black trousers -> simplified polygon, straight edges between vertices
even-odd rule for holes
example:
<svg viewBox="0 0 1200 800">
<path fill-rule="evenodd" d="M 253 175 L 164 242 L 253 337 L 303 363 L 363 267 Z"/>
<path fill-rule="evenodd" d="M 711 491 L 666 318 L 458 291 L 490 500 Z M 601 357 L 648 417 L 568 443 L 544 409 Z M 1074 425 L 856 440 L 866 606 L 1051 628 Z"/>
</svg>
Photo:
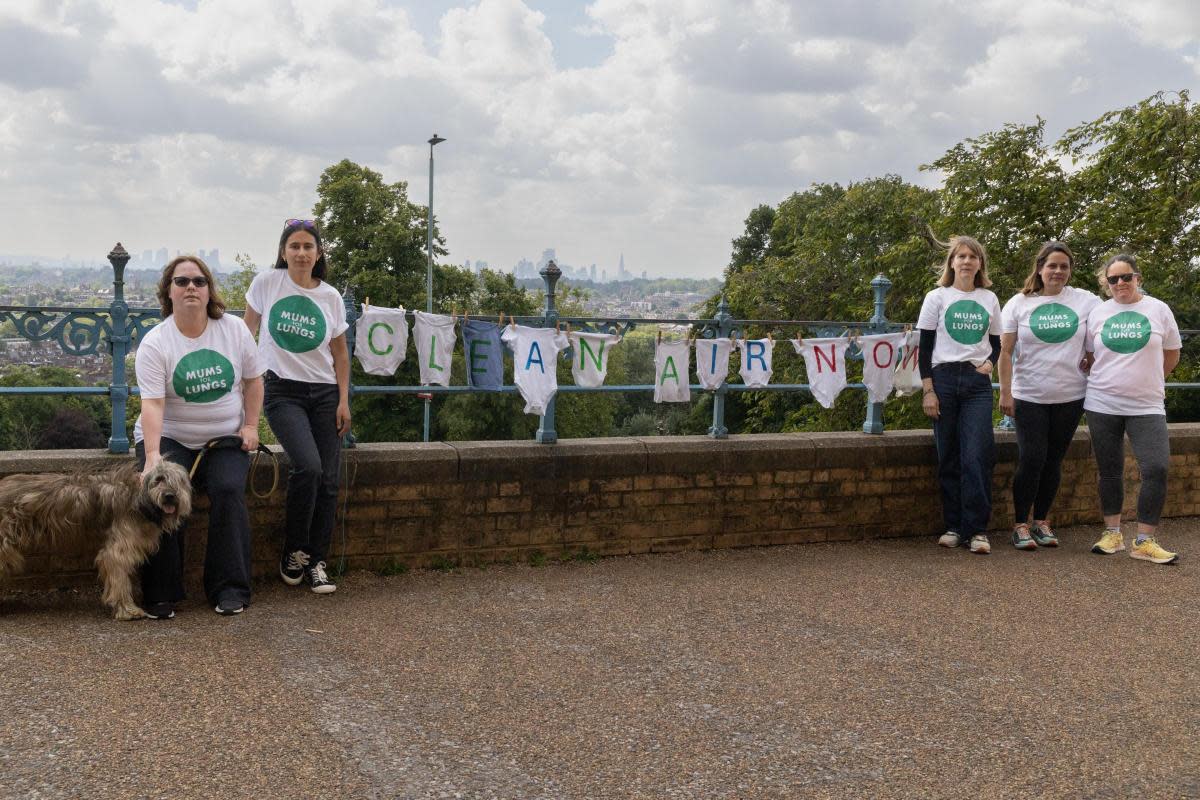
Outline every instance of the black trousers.
<svg viewBox="0 0 1200 800">
<path fill-rule="evenodd" d="M 336 416 L 339 394 L 336 384 L 318 384 L 279 378 L 269 371 L 265 377 L 264 413 L 273 432 L 291 461 L 287 490 L 285 523 L 286 527 L 284 552 L 302 551 L 309 555 L 312 563 L 326 560 L 336 517 L 339 471 L 342 443 L 337 431 Z"/>
<path fill-rule="evenodd" d="M 245 497 L 245 489 L 249 466 L 249 454 L 239 449 L 221 448 L 208 451 L 201 461 L 193 481 L 194 491 L 204 491 L 210 500 L 209 523 L 203 577 L 203 585 L 208 602 L 214 605 L 223 600 L 235 600 L 248 605 L 250 600 L 251 554 L 250 524 Z M 183 582 L 184 534 L 182 529 L 173 534 L 163 534 L 159 549 L 140 569 L 144 605 L 160 602 L 176 603 L 185 597 Z M 161 456 L 190 470 L 200 450 L 194 450 L 164 436 L 160 443 Z M 135 447 L 138 469 L 145 466 L 144 442 L 138 441 Z"/>
<path fill-rule="evenodd" d="M 1015 522 L 1019 524 L 1028 522 L 1031 505 L 1034 520 L 1046 520 L 1060 485 L 1062 463 L 1083 414 L 1083 398 L 1065 403 L 1043 404 L 1015 399 L 1014 418 L 1018 448 L 1018 462 L 1014 477 L 1012 490 Z"/>
</svg>

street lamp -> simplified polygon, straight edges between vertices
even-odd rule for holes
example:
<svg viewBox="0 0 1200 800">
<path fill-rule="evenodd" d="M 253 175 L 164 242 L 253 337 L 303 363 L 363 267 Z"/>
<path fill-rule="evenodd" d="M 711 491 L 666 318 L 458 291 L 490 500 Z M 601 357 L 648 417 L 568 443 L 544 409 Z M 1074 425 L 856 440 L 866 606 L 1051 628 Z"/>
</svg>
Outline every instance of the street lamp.
<svg viewBox="0 0 1200 800">
<path fill-rule="evenodd" d="M 446 140 L 435 133 L 427 142 L 430 146 L 429 167 L 429 198 L 427 210 L 427 298 L 426 309 L 427 313 L 432 313 L 432 298 L 433 256 L 432 252 L 433 240 L 432 234 L 433 228 L 433 206 L 434 164 L 433 147 Z M 423 441 L 428 442 L 430 438 L 430 413 L 432 394 L 426 394 L 425 401 L 423 435 Z"/>
</svg>

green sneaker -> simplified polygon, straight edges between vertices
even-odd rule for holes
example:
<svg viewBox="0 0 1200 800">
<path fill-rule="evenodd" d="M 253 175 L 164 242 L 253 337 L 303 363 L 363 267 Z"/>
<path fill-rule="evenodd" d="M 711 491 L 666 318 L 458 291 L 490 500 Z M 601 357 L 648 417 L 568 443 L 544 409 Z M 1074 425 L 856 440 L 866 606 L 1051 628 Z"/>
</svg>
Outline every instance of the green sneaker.
<svg viewBox="0 0 1200 800">
<path fill-rule="evenodd" d="M 1014 527 L 1012 534 L 1012 543 L 1015 548 L 1019 550 L 1036 550 L 1039 544 L 1032 538 L 1029 525 L 1021 524 Z"/>
</svg>

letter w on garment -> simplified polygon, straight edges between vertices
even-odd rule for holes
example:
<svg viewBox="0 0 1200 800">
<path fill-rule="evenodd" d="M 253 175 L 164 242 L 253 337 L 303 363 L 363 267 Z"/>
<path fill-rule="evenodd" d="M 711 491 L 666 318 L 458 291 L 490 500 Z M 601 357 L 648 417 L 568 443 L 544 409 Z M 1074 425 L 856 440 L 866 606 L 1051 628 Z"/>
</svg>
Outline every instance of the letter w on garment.
<svg viewBox="0 0 1200 800">
<path fill-rule="evenodd" d="M 742 351 L 740 373 L 745 385 L 750 387 L 761 388 L 768 386 L 772 373 L 773 346 L 774 342 L 768 338 L 752 340 L 738 340 L 737 347 Z"/>
<path fill-rule="evenodd" d="M 848 338 L 835 338 L 790 340 L 796 352 L 804 357 L 810 390 L 815 398 L 824 408 L 831 408 L 838 395 L 845 386 L 847 381 L 846 375 L 845 352 L 849 344 Z"/>
<path fill-rule="evenodd" d="M 397 308 L 364 306 L 363 313 L 356 322 L 355 335 L 355 352 L 365 372 L 372 375 L 391 376 L 405 359 L 408 340 L 408 326 L 403 307 Z"/>
<path fill-rule="evenodd" d="M 556 357 L 570 345 L 567 336 L 553 329 L 511 325 L 502 333 L 502 340 L 513 352 L 514 382 L 526 402 L 525 413 L 543 415 L 550 401 L 557 392 Z"/>
<path fill-rule="evenodd" d="M 572 373 L 575 384 L 582 387 L 594 388 L 604 384 L 608 366 L 608 358 L 612 348 L 621 341 L 621 336 L 616 334 L 580 332 L 569 332 L 568 337 L 573 350 Z"/>
<path fill-rule="evenodd" d="M 413 330 L 419 361 L 420 380 L 422 385 L 450 385 L 451 357 L 456 338 L 454 328 L 454 320 L 453 316 L 414 311 L 415 322 Z"/>
<path fill-rule="evenodd" d="M 707 390 L 715 390 L 724 382 L 728 374 L 729 364 L 729 358 L 733 344 L 729 338 L 718 338 L 714 339 L 699 339 L 695 340 L 696 358 L 696 370 L 700 385 Z"/>
<path fill-rule="evenodd" d="M 883 403 L 893 388 L 897 361 L 905 340 L 905 333 L 893 333 L 881 335 L 865 336 L 859 338 L 859 343 L 862 353 L 864 366 L 863 371 L 863 382 L 868 390 L 868 401 L 874 403 Z"/>
<path fill-rule="evenodd" d="M 658 342 L 655 351 L 655 377 L 654 402 L 690 402 L 690 344 L 687 340 L 678 342 Z"/>
</svg>

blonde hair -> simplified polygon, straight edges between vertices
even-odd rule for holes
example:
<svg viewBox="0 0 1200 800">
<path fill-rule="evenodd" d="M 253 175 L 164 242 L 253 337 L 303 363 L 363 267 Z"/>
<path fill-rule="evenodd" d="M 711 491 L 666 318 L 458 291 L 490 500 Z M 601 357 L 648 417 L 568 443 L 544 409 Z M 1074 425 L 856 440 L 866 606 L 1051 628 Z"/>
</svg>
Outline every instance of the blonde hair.
<svg viewBox="0 0 1200 800">
<path fill-rule="evenodd" d="M 980 268 L 974 276 L 974 284 L 976 288 L 989 288 L 992 284 L 987 273 L 987 265 L 988 261 L 985 249 L 976 239 L 968 236 L 954 236 L 946 243 L 947 253 L 937 285 L 943 287 L 947 287 L 953 285 L 955 277 L 952 262 L 957 249 L 964 246 L 971 250 L 979 258 Z"/>
</svg>

